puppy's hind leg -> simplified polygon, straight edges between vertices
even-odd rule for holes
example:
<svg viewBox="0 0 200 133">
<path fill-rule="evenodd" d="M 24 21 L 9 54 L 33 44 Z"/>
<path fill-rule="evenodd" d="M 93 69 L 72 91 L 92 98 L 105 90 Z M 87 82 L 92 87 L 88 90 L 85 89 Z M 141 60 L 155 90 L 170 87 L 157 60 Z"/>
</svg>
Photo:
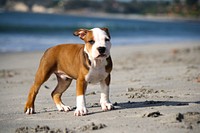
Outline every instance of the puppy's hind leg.
<svg viewBox="0 0 200 133">
<path fill-rule="evenodd" d="M 61 78 L 60 75 L 56 75 L 57 77 L 58 83 L 56 87 L 52 93 L 53 94 L 51 94 L 55 104 L 56 104 L 56 106 L 59 111 L 63 111 L 67 112 L 71 110 L 72 110 L 69 106 L 65 106 L 62 101 L 61 98 L 63 92 L 65 92 L 71 83 L 72 81 L 72 79 L 66 78 Z"/>
<path fill-rule="evenodd" d="M 30 89 L 26 104 L 25 105 L 24 109 L 24 113 L 28 114 L 32 114 L 35 113 L 34 106 L 34 102 L 36 98 L 36 96 L 39 90 L 41 85 L 50 77 L 51 73 L 50 71 L 46 71 L 42 68 L 40 66 L 36 74 L 34 83 Z"/>
</svg>

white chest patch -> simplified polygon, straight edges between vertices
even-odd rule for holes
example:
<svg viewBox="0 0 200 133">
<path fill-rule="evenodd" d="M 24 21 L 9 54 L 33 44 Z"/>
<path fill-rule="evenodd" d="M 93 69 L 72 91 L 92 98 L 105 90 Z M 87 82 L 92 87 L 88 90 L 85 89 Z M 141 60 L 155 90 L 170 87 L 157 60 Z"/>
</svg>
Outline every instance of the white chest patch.
<svg viewBox="0 0 200 133">
<path fill-rule="evenodd" d="M 106 63 L 105 61 L 97 61 L 94 63 L 96 64 L 91 66 L 89 71 L 87 75 L 86 74 L 85 78 L 88 83 L 95 84 L 105 79 L 108 75 L 108 74 L 105 69 Z"/>
</svg>

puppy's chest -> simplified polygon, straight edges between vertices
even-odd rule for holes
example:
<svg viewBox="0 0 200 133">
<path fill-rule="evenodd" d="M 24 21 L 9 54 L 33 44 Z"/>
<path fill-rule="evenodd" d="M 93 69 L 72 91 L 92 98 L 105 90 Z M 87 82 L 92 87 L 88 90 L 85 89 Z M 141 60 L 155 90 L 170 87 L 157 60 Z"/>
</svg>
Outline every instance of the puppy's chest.
<svg viewBox="0 0 200 133">
<path fill-rule="evenodd" d="M 95 84 L 105 79 L 108 75 L 108 74 L 105 69 L 105 67 L 91 67 L 88 73 L 85 77 L 85 78 L 88 83 Z"/>
</svg>

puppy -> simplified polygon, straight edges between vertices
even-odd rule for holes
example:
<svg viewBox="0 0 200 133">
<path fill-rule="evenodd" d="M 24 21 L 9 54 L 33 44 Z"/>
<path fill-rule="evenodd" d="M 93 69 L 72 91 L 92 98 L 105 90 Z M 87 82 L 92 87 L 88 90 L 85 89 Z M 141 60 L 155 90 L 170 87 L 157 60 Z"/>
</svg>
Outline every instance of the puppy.
<svg viewBox="0 0 200 133">
<path fill-rule="evenodd" d="M 101 89 L 101 95 L 100 102 L 102 110 L 104 111 L 113 109 L 113 105 L 111 103 L 109 99 L 109 88 L 111 76 L 110 74 L 112 69 L 112 60 L 110 55 L 110 51 L 111 45 L 109 32 L 107 28 L 94 28 L 90 30 L 86 29 L 80 29 L 74 32 L 74 36 L 79 36 L 86 44 L 63 44 L 52 47 L 47 50 L 42 57 L 40 61 L 40 64 L 35 76 L 35 80 L 29 92 L 27 101 L 24 110 L 26 114 L 34 114 L 34 103 L 37 94 L 41 86 L 53 73 L 56 75 L 58 83 L 56 87 L 51 94 L 56 106 L 59 111 L 69 111 L 72 109 L 68 106 L 64 105 L 61 99 L 63 92 L 67 90 L 71 83 L 74 78 L 76 81 L 76 109 L 74 113 L 75 116 L 81 116 L 85 115 L 89 112 L 86 107 L 86 102 L 85 97 L 86 89 L 88 84 L 93 84 L 100 83 Z"/>
</svg>

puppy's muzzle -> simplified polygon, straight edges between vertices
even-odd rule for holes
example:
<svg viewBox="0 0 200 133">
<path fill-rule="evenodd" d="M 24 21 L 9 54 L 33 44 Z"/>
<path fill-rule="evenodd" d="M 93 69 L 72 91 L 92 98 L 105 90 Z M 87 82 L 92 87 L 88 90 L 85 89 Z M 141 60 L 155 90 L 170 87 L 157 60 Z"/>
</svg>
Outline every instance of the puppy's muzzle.
<svg viewBox="0 0 200 133">
<path fill-rule="evenodd" d="M 106 50 L 106 47 L 98 47 L 97 49 L 100 55 L 104 54 Z"/>
</svg>

